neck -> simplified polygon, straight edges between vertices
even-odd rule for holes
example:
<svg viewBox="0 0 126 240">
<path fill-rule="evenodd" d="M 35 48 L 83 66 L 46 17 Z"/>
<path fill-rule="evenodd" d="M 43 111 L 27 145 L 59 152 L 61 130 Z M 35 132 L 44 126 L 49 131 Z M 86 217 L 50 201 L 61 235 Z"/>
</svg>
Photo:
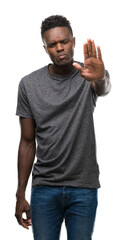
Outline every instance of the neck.
<svg viewBox="0 0 126 240">
<path fill-rule="evenodd" d="M 70 63 L 70 64 L 62 66 L 58 66 L 54 64 L 50 64 L 49 67 L 49 72 L 53 75 L 66 75 L 70 73 L 74 70 L 74 66 L 72 64 L 73 62 Z"/>
</svg>

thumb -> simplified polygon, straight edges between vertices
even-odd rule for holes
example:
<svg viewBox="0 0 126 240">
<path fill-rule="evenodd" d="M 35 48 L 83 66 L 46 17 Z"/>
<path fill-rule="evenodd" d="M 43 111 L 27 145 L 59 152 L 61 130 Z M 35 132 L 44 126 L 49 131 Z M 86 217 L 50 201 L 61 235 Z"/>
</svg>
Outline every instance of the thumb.
<svg viewBox="0 0 126 240">
<path fill-rule="evenodd" d="M 30 208 L 30 206 L 28 202 L 26 201 L 25 211 L 27 219 L 27 220 L 31 219 Z"/>
<path fill-rule="evenodd" d="M 31 217 L 30 210 L 29 208 L 26 212 L 27 220 L 32 220 L 31 219 Z M 30 222 L 31 221 L 29 221 L 29 222 Z"/>
<path fill-rule="evenodd" d="M 81 74 L 82 74 L 84 70 L 81 65 L 77 63 L 73 63 L 73 65 L 80 73 Z"/>
</svg>

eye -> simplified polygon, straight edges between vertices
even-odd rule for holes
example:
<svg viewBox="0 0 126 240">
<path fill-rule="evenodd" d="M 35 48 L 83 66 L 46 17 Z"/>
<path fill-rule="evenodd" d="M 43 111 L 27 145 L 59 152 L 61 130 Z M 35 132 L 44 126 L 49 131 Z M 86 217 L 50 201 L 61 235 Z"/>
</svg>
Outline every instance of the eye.
<svg viewBox="0 0 126 240">
<path fill-rule="evenodd" d="M 46 46 L 49 48 L 54 48 L 56 45 L 56 43 L 50 43 Z"/>
<path fill-rule="evenodd" d="M 47 46 L 49 48 L 54 48 L 57 44 L 58 43 L 65 45 L 66 44 L 72 40 L 73 39 L 65 39 L 58 42 L 56 42 L 48 43 Z"/>
<path fill-rule="evenodd" d="M 67 39 L 65 39 L 61 41 L 61 44 L 66 44 L 71 40 Z"/>
<path fill-rule="evenodd" d="M 71 41 L 71 39 L 65 39 L 61 41 L 61 44 L 65 44 L 64 45 Z"/>
</svg>

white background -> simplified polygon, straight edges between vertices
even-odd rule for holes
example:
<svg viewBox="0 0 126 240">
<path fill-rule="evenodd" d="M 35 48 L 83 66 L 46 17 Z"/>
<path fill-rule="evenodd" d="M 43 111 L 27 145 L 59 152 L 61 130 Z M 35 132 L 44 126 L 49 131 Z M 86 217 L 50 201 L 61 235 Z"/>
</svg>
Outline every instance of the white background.
<svg viewBox="0 0 126 240">
<path fill-rule="evenodd" d="M 65 16 L 70 20 L 76 40 L 75 56 L 75 60 L 83 61 L 83 43 L 89 38 L 94 39 L 96 44 L 101 46 L 102 54 L 105 65 L 111 76 L 112 88 L 111 92 L 108 96 L 99 98 L 97 104 L 94 115 L 97 144 L 97 151 L 98 161 L 100 168 L 100 176 L 101 188 L 99 191 L 99 204 L 95 226 L 93 240 L 117 240 L 126 239 L 125 227 L 126 205 L 126 178 L 125 174 L 126 168 L 125 160 L 126 138 L 126 118 L 125 109 L 126 75 L 125 71 L 126 57 L 126 42 L 125 25 L 126 21 L 125 8 L 125 1 L 108 0 L 104 1 L 100 0 L 91 0 L 65 1 L 53 0 L 49 1 L 37 0 L 2 0 L 0 8 L 0 56 L 1 60 L 0 99 L 0 157 L 0 217 L 1 235 L 3 239 L 16 239 L 20 240 L 25 239 L 32 239 L 32 230 L 26 230 L 18 225 L 14 216 L 15 208 L 15 195 L 17 184 L 17 153 L 20 131 L 18 119 L 15 115 L 18 84 L 21 78 L 31 72 L 49 63 L 49 59 L 43 48 L 40 33 L 41 21 L 46 17 L 53 14 L 61 14 Z M 66 240 L 66 231 L 63 223 L 61 234 L 61 239 Z M 31 177 L 27 190 L 27 198 L 29 202 L 30 197 Z"/>
</svg>

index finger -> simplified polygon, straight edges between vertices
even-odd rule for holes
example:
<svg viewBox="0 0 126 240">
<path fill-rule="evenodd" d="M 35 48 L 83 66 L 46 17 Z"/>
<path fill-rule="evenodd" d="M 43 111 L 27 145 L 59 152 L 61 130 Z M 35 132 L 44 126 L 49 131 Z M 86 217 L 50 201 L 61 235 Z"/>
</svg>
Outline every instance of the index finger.
<svg viewBox="0 0 126 240">
<path fill-rule="evenodd" d="M 87 43 L 84 43 L 84 60 L 88 59 L 89 58 L 88 51 L 88 47 Z"/>
</svg>

